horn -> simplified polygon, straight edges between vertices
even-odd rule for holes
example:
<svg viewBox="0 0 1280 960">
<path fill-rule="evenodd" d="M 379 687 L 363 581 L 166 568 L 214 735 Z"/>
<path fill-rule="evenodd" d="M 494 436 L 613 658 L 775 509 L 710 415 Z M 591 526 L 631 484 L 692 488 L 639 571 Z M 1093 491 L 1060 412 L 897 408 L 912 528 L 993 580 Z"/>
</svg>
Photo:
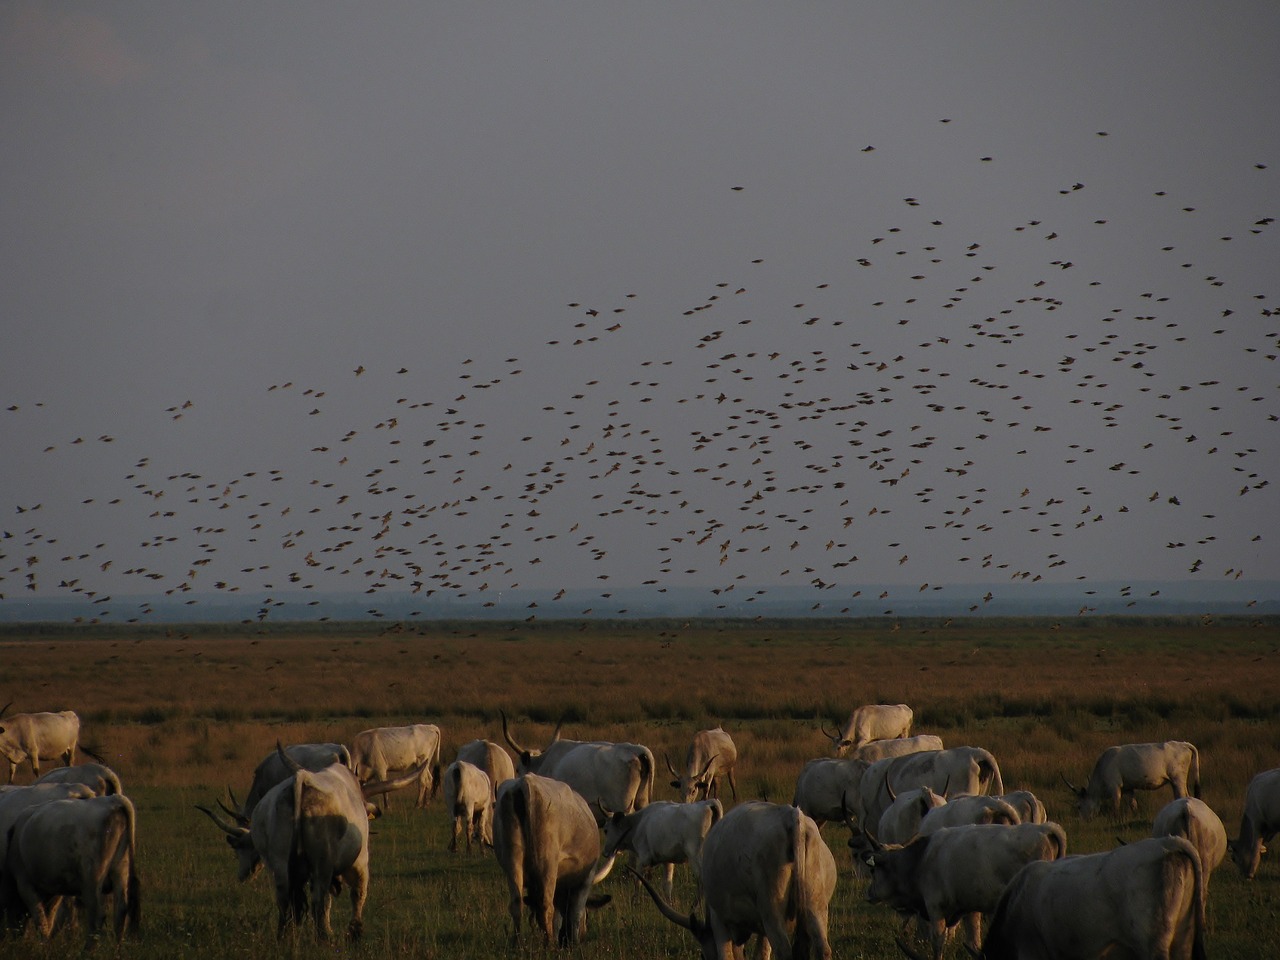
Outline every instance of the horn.
<svg viewBox="0 0 1280 960">
<path fill-rule="evenodd" d="M 561 735 L 561 730 L 565 722 L 566 717 L 562 716 L 554 729 L 547 748 L 559 740 Z"/>
<path fill-rule="evenodd" d="M 503 710 L 500 710 L 500 715 L 504 737 L 513 750 L 519 755 L 527 752 L 514 739 L 509 730 L 508 720 Z"/>
<path fill-rule="evenodd" d="M 948 796 L 948 792 L 950 779 L 950 775 L 948 774 L 944 781 L 943 789 L 941 793 L 941 797 L 945 800 Z"/>
<path fill-rule="evenodd" d="M 900 950 L 911 960 L 927 960 L 924 956 L 910 945 L 900 933 L 895 937 L 895 941 Z"/>
<path fill-rule="evenodd" d="M 236 800 L 228 787 L 227 792 L 231 800 L 231 806 L 227 806 L 220 798 L 216 801 L 219 807 L 226 813 L 237 823 L 244 827 L 250 826 L 250 817 Z"/>
<path fill-rule="evenodd" d="M 0 707 L 0 717 L 2 717 L 12 704 L 12 701 L 7 702 L 2 709 Z"/>
<path fill-rule="evenodd" d="M 892 786 L 887 775 L 884 780 L 884 786 L 888 794 L 891 801 L 896 801 L 897 797 L 896 793 L 892 787 Z"/>
<path fill-rule="evenodd" d="M 682 780 L 683 778 L 681 774 L 676 770 L 669 759 L 669 757 L 664 751 L 664 759 L 668 768 L 672 775 L 674 777 L 678 780 Z"/>
<path fill-rule="evenodd" d="M 718 753 L 710 757 L 700 772 L 696 775 L 695 780 L 701 780 L 706 775 L 712 764 L 718 757 Z"/>
<path fill-rule="evenodd" d="M 230 836 L 235 837 L 243 836 L 248 828 L 241 826 L 234 826 L 224 820 L 207 807 L 197 804 L 195 808 L 206 814 L 217 826 Z"/>
<path fill-rule="evenodd" d="M 842 794 L 842 810 L 843 820 L 846 826 L 853 832 L 857 830 L 852 819 L 852 814 L 848 800 L 848 790 L 846 789 Z"/>
<path fill-rule="evenodd" d="M 1068 787 L 1070 791 L 1074 794 L 1080 795 L 1082 791 L 1078 788 L 1067 779 L 1064 774 L 1060 774 L 1060 776 L 1063 781 Z"/>
<path fill-rule="evenodd" d="M 602 814 L 608 819 L 612 819 L 615 814 L 607 806 L 603 798 L 598 796 L 596 803 Z"/>
<path fill-rule="evenodd" d="M 285 765 L 286 769 L 292 774 L 296 774 L 303 769 L 301 765 L 291 757 L 287 753 L 279 740 L 277 740 L 276 747 L 277 753 Z"/>
<path fill-rule="evenodd" d="M 837 733 L 833 734 L 827 731 L 825 724 L 825 720 L 820 721 L 820 729 L 823 734 L 834 743 L 838 743 L 842 739 L 838 731 L 838 724 L 837 727 Z"/>
<path fill-rule="evenodd" d="M 388 780 L 367 782 L 360 787 L 362 794 L 366 799 L 370 797 L 400 789 L 416 782 L 424 770 L 431 766 L 432 760 L 428 759 L 416 769 L 396 778 Z"/>
<path fill-rule="evenodd" d="M 672 922 L 696 934 L 697 932 L 696 917 L 692 913 L 686 917 L 671 907 L 642 875 L 629 866 L 625 868 L 636 877 L 652 898 L 662 914 Z"/>
</svg>

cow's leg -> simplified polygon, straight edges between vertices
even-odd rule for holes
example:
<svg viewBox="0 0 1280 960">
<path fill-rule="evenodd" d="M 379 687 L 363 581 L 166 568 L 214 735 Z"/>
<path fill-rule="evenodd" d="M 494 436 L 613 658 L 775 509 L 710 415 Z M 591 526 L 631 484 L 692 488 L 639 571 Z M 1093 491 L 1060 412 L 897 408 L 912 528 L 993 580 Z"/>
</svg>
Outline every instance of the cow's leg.
<svg viewBox="0 0 1280 960">
<path fill-rule="evenodd" d="M 676 865 L 672 862 L 664 865 L 664 870 L 665 876 L 664 880 L 665 892 L 665 898 L 668 904 L 672 903 L 674 874 Z"/>
<path fill-rule="evenodd" d="M 346 877 L 351 887 L 352 917 L 348 929 L 348 935 L 353 940 L 359 940 L 363 932 L 363 911 L 367 897 L 368 885 L 368 873 L 367 866 L 357 865 L 347 872 Z"/>
<path fill-rule="evenodd" d="M 459 836 L 464 828 L 463 821 L 463 817 L 455 812 L 452 818 L 452 835 L 448 850 L 452 853 L 456 853 L 457 849 Z"/>
<path fill-rule="evenodd" d="M 332 939 L 332 930 L 330 920 L 332 900 L 331 891 L 332 871 L 326 867 L 313 867 L 310 885 L 311 907 L 318 941 L 326 942 Z"/>
<path fill-rule="evenodd" d="M 508 874 L 509 902 L 508 907 L 513 926 L 511 941 L 513 945 L 518 941 L 520 932 L 523 907 L 523 873 L 522 854 L 517 852 Z"/>
<path fill-rule="evenodd" d="M 733 801 L 736 803 L 737 799 L 737 795 L 736 780 L 734 771 L 731 767 L 726 774 L 731 788 Z"/>
</svg>

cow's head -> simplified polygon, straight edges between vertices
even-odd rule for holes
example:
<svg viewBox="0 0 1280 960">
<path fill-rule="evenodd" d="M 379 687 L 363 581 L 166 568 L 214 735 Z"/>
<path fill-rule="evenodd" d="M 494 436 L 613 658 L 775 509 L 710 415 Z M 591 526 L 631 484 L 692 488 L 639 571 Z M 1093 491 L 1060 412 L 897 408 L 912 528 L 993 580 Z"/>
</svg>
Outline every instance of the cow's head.
<svg viewBox="0 0 1280 960">
<path fill-rule="evenodd" d="M 522 774 L 531 772 L 537 773 L 541 765 L 541 758 L 546 749 L 560 739 L 560 732 L 564 722 L 563 717 L 557 725 L 546 748 L 541 750 L 524 748 L 515 740 L 509 729 L 509 725 L 504 711 L 500 710 L 503 732 L 505 739 L 517 756 L 517 773 Z"/>
<path fill-rule="evenodd" d="M 691 912 L 686 916 L 673 909 L 645 878 L 631 867 L 626 867 L 644 887 L 665 918 L 689 931 L 698 944 L 703 960 L 721 960 L 723 953 L 718 947 L 711 924 L 705 921 L 700 920 L 695 912 Z"/>
<path fill-rule="evenodd" d="M 609 859 L 615 856 L 621 846 L 627 839 L 634 829 L 635 814 L 629 815 L 622 812 L 615 812 L 610 809 L 602 798 L 598 798 L 596 804 L 605 818 L 603 826 L 605 842 L 602 851 L 602 857 Z"/>
<path fill-rule="evenodd" d="M 262 865 L 261 858 L 252 842 L 248 820 L 228 810 L 235 817 L 236 823 L 229 822 L 207 807 L 196 805 L 196 809 L 206 814 L 226 835 L 226 841 L 236 855 L 238 864 L 237 877 L 242 882 L 248 880 L 260 870 Z"/>
<path fill-rule="evenodd" d="M 1088 787 L 1077 787 L 1065 778 L 1065 774 L 1060 774 L 1063 781 L 1071 792 L 1077 798 L 1079 816 L 1085 820 L 1089 820 L 1096 816 L 1100 807 L 1100 803 L 1097 797 L 1091 796 Z"/>
<path fill-rule="evenodd" d="M 820 728 L 822 732 L 832 743 L 834 757 L 842 757 L 846 755 L 850 748 L 854 746 L 854 741 L 843 733 L 839 732 L 839 727 L 837 723 L 835 732 L 828 731 L 825 726 L 825 721 L 823 721 Z"/>
<path fill-rule="evenodd" d="M 1263 844 L 1257 841 L 1249 843 L 1242 837 L 1238 839 L 1228 841 L 1228 849 L 1233 861 L 1244 879 L 1252 881 L 1259 867 L 1262 853 L 1264 849 Z"/>
<path fill-rule="evenodd" d="M 678 772 L 671 762 L 668 756 L 664 752 L 664 759 L 673 779 L 670 785 L 679 792 L 681 802 L 687 803 L 705 799 L 709 796 L 710 786 L 713 779 L 711 768 L 719 754 L 712 755 L 707 761 L 701 771 L 691 774 L 682 774 Z"/>
</svg>

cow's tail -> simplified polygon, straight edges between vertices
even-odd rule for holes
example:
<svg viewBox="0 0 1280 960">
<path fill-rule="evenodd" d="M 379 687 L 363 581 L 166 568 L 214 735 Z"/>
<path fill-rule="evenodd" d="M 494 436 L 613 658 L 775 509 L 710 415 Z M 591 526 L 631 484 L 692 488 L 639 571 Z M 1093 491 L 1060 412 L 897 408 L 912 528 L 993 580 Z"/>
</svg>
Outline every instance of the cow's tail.
<svg viewBox="0 0 1280 960">
<path fill-rule="evenodd" d="M 634 809 L 638 810 L 643 808 L 649 804 L 655 772 L 655 759 L 647 747 L 637 752 L 639 763 L 639 780 L 635 794 Z"/>
<path fill-rule="evenodd" d="M 1170 889 L 1186 880 L 1182 864 L 1187 861 L 1192 865 L 1193 887 L 1193 898 L 1191 918 L 1191 960 L 1206 960 L 1207 956 L 1204 940 L 1206 925 L 1206 910 L 1203 866 L 1195 847 L 1188 841 L 1182 840 L 1178 845 L 1179 849 L 1171 851 L 1165 858 L 1162 871 L 1165 889 Z"/>
<path fill-rule="evenodd" d="M 724 817 L 724 812 L 722 802 L 717 798 L 713 798 L 707 802 L 711 811 L 710 822 L 709 826 L 714 826 L 714 824 Z"/>
<path fill-rule="evenodd" d="M 994 757 L 988 756 L 979 761 L 980 781 L 989 778 L 990 784 L 987 793 L 994 796 L 1002 796 L 1005 791 L 999 767 Z"/>
<path fill-rule="evenodd" d="M 1057 860 L 1066 856 L 1068 840 L 1065 830 L 1060 824 L 1050 822 L 1042 825 L 1045 829 L 1045 836 L 1053 855 L 1048 859 Z"/>
<path fill-rule="evenodd" d="M 452 794 L 453 804 L 450 812 L 451 816 L 465 815 L 465 811 L 460 800 L 462 792 L 462 771 L 460 765 L 452 765 L 448 771 L 449 782 L 446 786 L 446 795 Z"/>
<path fill-rule="evenodd" d="M 125 920 L 127 932 L 135 939 L 141 936 L 141 921 L 140 882 L 137 870 L 136 841 L 136 811 L 131 801 L 120 793 L 120 805 L 126 817 L 126 836 L 128 859 L 128 871 L 125 890 L 116 894 L 125 896 L 126 905 Z"/>
<path fill-rule="evenodd" d="M 430 800 L 435 800 L 437 796 L 441 781 L 441 763 L 440 759 L 441 743 L 441 737 L 437 735 L 431 758 L 431 777 Z"/>
<path fill-rule="evenodd" d="M 1191 751 L 1191 760 L 1189 774 L 1190 785 L 1192 789 L 1192 795 L 1197 799 L 1201 797 L 1200 773 L 1198 749 L 1194 744 L 1189 744 Z"/>
<path fill-rule="evenodd" d="M 793 867 L 792 880 L 792 903 L 795 914 L 794 957 L 798 960 L 808 960 L 814 953 L 821 955 L 824 942 L 824 937 L 819 914 L 811 900 L 812 894 L 807 885 L 812 871 L 810 843 L 815 839 L 821 843 L 820 836 L 806 829 L 805 816 L 798 808 L 791 807 L 788 828 L 791 834 Z"/>
</svg>

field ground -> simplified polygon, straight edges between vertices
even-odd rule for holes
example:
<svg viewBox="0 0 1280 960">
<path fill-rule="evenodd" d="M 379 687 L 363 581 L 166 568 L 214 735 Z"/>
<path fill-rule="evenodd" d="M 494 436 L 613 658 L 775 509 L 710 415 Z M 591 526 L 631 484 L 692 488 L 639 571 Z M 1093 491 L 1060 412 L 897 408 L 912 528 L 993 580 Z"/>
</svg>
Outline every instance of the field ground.
<svg viewBox="0 0 1280 960">
<path fill-rule="evenodd" d="M 277 742 L 347 740 L 366 727 L 426 721 L 442 726 L 447 763 L 455 747 L 478 736 L 502 742 L 498 710 L 505 709 L 521 742 L 540 746 L 562 716 L 565 736 L 641 741 L 678 764 L 692 732 L 720 721 L 739 745 L 739 796 L 787 802 L 803 762 L 830 752 L 818 727 L 864 702 L 907 702 L 916 712 L 916 732 L 938 733 L 947 744 L 987 746 L 999 759 L 1007 788 L 1032 788 L 1068 832 L 1072 852 L 1098 851 L 1143 836 L 1169 792 L 1140 796 L 1137 815 L 1082 822 L 1075 814 L 1060 775 L 1082 783 L 1099 751 L 1114 743 L 1185 738 L 1200 747 L 1204 798 L 1236 835 L 1245 785 L 1254 773 L 1280 765 L 1280 622 L 1110 618 L 1097 620 L 879 621 L 331 624 L 189 628 L 9 628 L 0 634 L 0 698 L 17 711 L 76 709 L 82 717 L 82 739 L 119 771 L 139 811 L 144 933 L 122 951 L 136 958 L 320 956 L 485 958 L 510 955 L 504 881 L 491 855 L 450 855 L 443 804 L 415 811 L 406 792 L 372 828 L 372 875 L 365 938 L 358 947 L 318 945 L 308 929 L 276 945 L 273 897 L 263 876 L 240 886 L 222 836 L 193 806 L 212 802 L 228 783 L 243 793 L 253 767 Z M 1229 862 L 1212 874 L 1208 945 L 1210 957 L 1244 960 L 1273 956 L 1280 933 L 1280 859 L 1271 852 L 1254 882 L 1245 883 Z M 615 900 L 593 916 L 581 956 L 694 957 L 693 943 L 616 871 L 602 886 Z M 829 824 L 823 831 L 842 871 L 830 916 L 834 954 L 840 958 L 896 959 L 896 917 L 866 900 L 864 885 L 851 879 L 844 830 Z M 63 957 L 79 951 L 78 936 L 52 942 L 0 940 L 0 956 Z M 677 905 L 689 906 L 693 888 L 684 867 L 677 871 Z M 333 906 L 334 928 L 344 930 L 350 909 L 344 894 Z M 547 953 L 527 935 L 515 955 Z M 668 800 L 673 793 L 661 777 L 654 797 Z"/>
</svg>

